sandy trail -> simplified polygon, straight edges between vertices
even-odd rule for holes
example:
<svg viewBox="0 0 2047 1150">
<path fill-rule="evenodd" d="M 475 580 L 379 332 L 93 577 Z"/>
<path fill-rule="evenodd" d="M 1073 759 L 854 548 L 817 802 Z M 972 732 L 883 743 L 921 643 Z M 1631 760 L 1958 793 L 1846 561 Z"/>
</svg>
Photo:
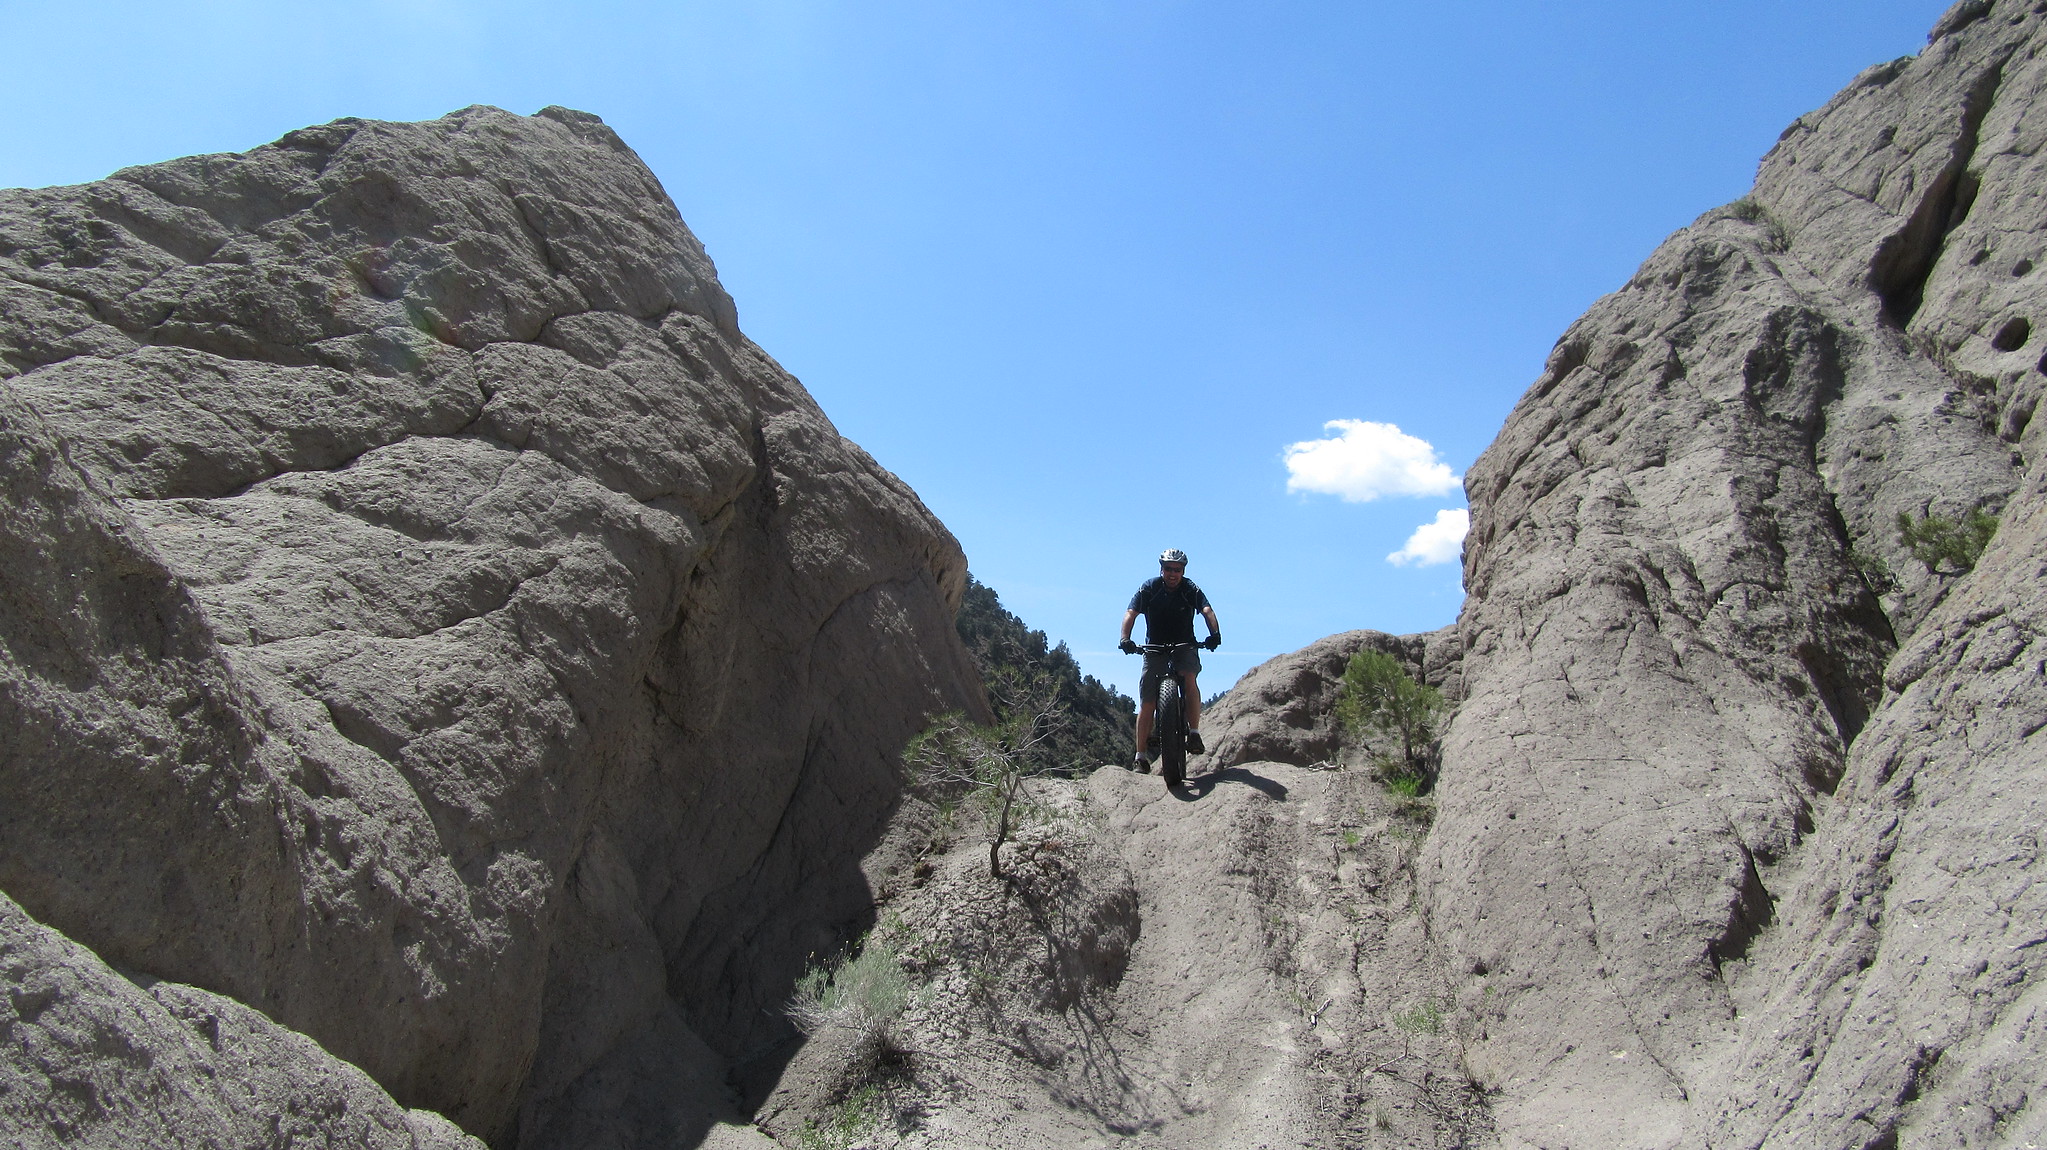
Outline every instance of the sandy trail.
<svg viewBox="0 0 2047 1150">
<path fill-rule="evenodd" d="M 1013 851 L 1013 886 L 987 876 L 984 846 L 969 835 L 884 909 L 907 951 L 925 955 L 926 985 L 901 1030 L 915 1052 L 915 1080 L 896 1088 L 897 1129 L 829 1145 L 1018 1150 L 1131 1147 L 1183 1150 L 1281 1150 L 1291 1148 L 1484 1146 L 1490 1128 L 1461 1068 L 1455 1005 L 1438 973 L 1429 970 L 1411 860 L 1427 825 L 1427 803 L 1391 798 L 1371 775 L 1255 762 L 1193 779 L 1182 793 L 1169 793 L 1160 779 L 1110 767 L 1051 788 L 1068 814 Z M 792 1146 L 805 1120 L 826 1126 L 844 1111 L 831 1084 L 840 1064 L 828 1043 L 812 1043 L 793 1063 L 761 1116 Z M 1044 974 L 1089 953 L 1089 938 L 1121 937 L 1115 971 L 1063 998 Z M 1064 860 L 1045 870 L 1028 860 Z"/>
<path fill-rule="evenodd" d="M 1326 1144 L 1329 1132 L 1302 1055 L 1324 1045 L 1312 1033 L 1308 1018 L 1325 998 L 1345 996 L 1341 969 L 1331 979 L 1300 960 L 1328 947 L 1320 937 L 1316 876 L 1301 872 L 1318 852 L 1302 850 L 1324 805 L 1328 775 L 1264 762 L 1193 780 L 1188 790 L 1170 795 L 1157 777 L 1102 769 L 1089 780 L 1090 791 L 1108 814 L 1108 828 L 1137 880 L 1142 928 L 1129 968 L 1111 1000 L 1157 1124 L 1136 1134 L 1136 1145 L 1252 1150 Z M 1302 978 L 1324 993 L 1310 1002 Z"/>
</svg>

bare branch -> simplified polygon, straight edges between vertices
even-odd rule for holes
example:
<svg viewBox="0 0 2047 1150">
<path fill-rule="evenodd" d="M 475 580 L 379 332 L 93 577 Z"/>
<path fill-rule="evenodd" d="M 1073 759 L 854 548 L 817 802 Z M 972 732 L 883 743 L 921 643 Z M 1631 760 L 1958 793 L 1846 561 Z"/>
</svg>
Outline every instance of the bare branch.
<svg viewBox="0 0 2047 1150">
<path fill-rule="evenodd" d="M 1028 811 L 1032 803 L 1024 782 L 1058 768 L 1043 751 L 1068 726 L 1069 716 L 1059 703 L 1055 685 L 1042 678 L 1023 684 L 1011 684 L 1017 699 L 1003 699 L 1012 716 L 1007 721 L 987 726 L 973 724 L 957 711 L 942 715 L 904 749 L 903 763 L 915 786 L 935 792 L 974 795 L 989 804 L 993 827 L 990 856 L 991 874 L 1001 878 L 1000 849 L 1013 831 L 1017 816 Z"/>
</svg>

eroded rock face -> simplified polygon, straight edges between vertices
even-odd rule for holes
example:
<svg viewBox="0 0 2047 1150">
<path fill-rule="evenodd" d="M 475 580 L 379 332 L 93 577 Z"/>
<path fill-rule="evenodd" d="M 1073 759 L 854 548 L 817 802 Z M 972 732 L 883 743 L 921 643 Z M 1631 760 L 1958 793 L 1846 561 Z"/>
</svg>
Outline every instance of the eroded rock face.
<svg viewBox="0 0 2047 1150">
<path fill-rule="evenodd" d="M 710 1120 L 727 1059 L 754 1053 L 781 1023 L 769 1012 L 808 953 L 868 902 L 859 866 L 897 795 L 895 752 L 933 710 L 986 707 L 951 622 L 966 576 L 958 546 L 908 489 L 835 431 L 798 384 L 744 337 L 709 261 L 645 166 L 594 116 L 553 108 L 531 118 L 475 107 L 426 124 L 337 121 L 251 152 L 128 169 L 96 185 L 0 193 L 0 778 L 0 891 L 116 967 L 236 998 L 362 1068 L 404 1105 L 435 1109 L 494 1142 L 576 1128 L 576 1098 L 619 1100 L 627 1062 L 703 1067 L 683 1126 Z M 689 1093 L 654 1074 L 656 1096 Z"/>
<path fill-rule="evenodd" d="M 2020 1145 L 2047 1121 L 2039 1104 L 2044 902 L 2034 885 L 2047 708 L 2036 606 L 2047 555 L 2034 409 L 2047 375 L 2033 325 L 2047 321 L 2047 157 L 2047 17 L 2031 2 L 1958 4 L 1921 55 L 1868 70 L 1827 107 L 1796 122 L 1763 163 L 1752 197 L 1684 228 L 1563 336 L 1547 368 L 1470 474 L 1462 703 L 1444 744 L 1439 820 L 1425 856 L 1434 942 L 1486 989 L 1470 1055 L 1509 1144 L 1746 1147 Z M 2003 527 L 1973 574 L 1931 575 L 1898 546 L 1897 513 L 1960 515 L 1977 504 L 2003 510 Z"/>
<path fill-rule="evenodd" d="M 11 901 L 0 895 L 0 1021 L 8 1050 L 0 1062 L 0 1139 L 19 1149 L 103 1144 L 190 1148 L 282 1146 L 387 1150 L 483 1150 L 483 1145 L 437 1114 L 401 1108 L 361 1070 L 333 1058 L 307 1037 L 282 1028 L 251 1007 L 187 986 L 159 981 L 144 987 L 109 969 L 87 949 L 30 919 Z"/>
</svg>

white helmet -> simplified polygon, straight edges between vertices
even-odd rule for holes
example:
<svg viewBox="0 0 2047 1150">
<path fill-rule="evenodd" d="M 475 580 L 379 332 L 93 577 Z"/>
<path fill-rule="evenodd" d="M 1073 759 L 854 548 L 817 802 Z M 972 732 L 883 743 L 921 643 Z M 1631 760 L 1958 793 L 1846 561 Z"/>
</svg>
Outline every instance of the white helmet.
<svg viewBox="0 0 2047 1150">
<path fill-rule="evenodd" d="M 1184 566 L 1188 563 L 1188 557 L 1185 552 L 1175 548 L 1164 550 L 1158 559 L 1161 564 L 1175 563 Z"/>
</svg>

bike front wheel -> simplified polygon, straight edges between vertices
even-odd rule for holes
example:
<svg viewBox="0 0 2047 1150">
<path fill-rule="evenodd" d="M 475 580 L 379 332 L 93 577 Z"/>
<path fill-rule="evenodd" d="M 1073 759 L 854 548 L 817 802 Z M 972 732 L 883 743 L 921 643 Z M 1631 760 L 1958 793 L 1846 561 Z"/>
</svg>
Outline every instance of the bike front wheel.
<svg viewBox="0 0 2047 1150">
<path fill-rule="evenodd" d="M 1178 788 L 1183 784 L 1185 776 L 1186 741 L 1185 709 L 1182 685 L 1174 675 L 1165 675 L 1161 681 L 1158 695 L 1157 718 L 1160 739 L 1162 774 L 1168 788 Z"/>
</svg>

